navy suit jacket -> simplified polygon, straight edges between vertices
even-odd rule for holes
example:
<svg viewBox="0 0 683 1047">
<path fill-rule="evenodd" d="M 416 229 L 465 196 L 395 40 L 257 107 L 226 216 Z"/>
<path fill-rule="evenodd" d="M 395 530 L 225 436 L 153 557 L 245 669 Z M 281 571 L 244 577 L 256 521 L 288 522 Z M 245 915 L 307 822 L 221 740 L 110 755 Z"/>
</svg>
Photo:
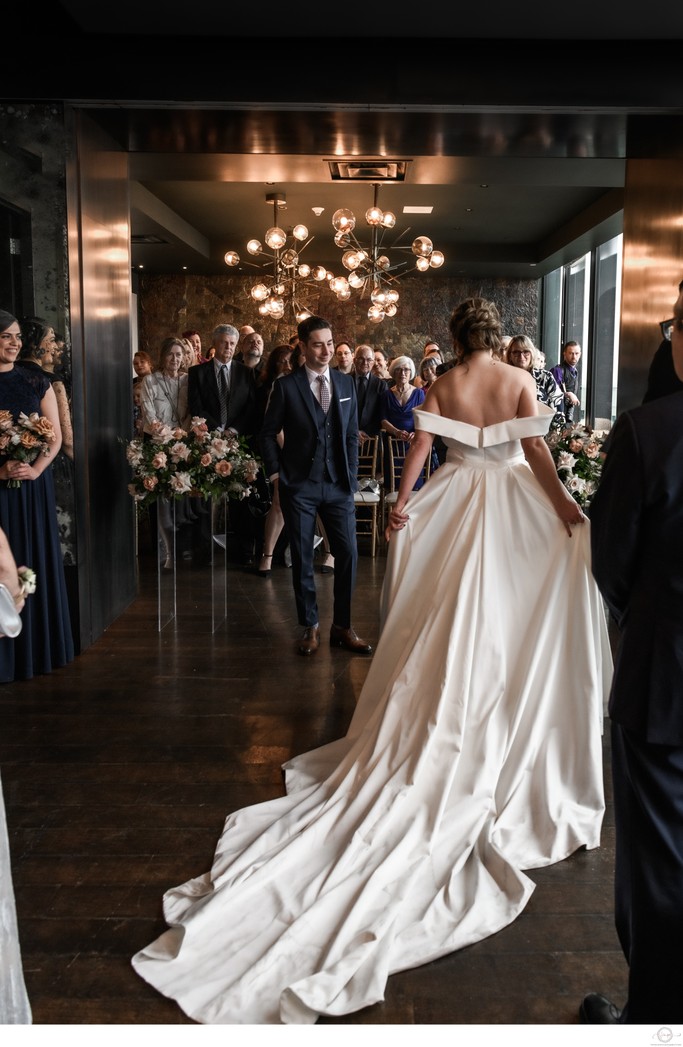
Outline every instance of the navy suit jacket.
<svg viewBox="0 0 683 1047">
<path fill-rule="evenodd" d="M 310 388 L 305 366 L 300 366 L 294 371 L 277 379 L 273 384 L 261 432 L 261 449 L 267 476 L 279 474 L 280 482 L 291 487 L 299 486 L 308 480 L 318 443 L 318 426 L 315 398 Z M 334 411 L 341 436 L 346 475 L 339 477 L 340 485 L 352 492 L 357 490 L 358 452 L 358 435 L 357 404 L 354 377 L 330 368 L 331 396 L 330 411 Z M 282 449 L 276 439 L 282 430 L 284 438 Z"/>
<path fill-rule="evenodd" d="M 369 436 L 374 436 L 379 433 L 381 426 L 381 397 L 386 385 L 386 381 L 370 373 L 367 380 L 359 376 L 355 376 L 357 394 L 362 382 L 367 382 L 364 402 L 361 408 L 359 397 L 358 418 L 358 427 L 361 432 L 365 432 Z"/>
<path fill-rule="evenodd" d="M 253 370 L 233 359 L 230 366 L 230 387 L 226 427 L 235 429 L 240 436 L 248 437 L 253 435 L 255 423 L 256 391 Z M 210 362 L 190 367 L 188 374 L 188 406 L 192 416 L 204 417 L 210 430 L 220 429 L 220 407 L 214 363 Z"/>
<path fill-rule="evenodd" d="M 683 391 L 642 405 L 621 415 L 612 431 L 599 487 L 589 507 L 593 572 L 600 589 L 621 630 L 608 711 L 612 720 L 640 734 L 648 742 L 676 746 L 683 745 L 683 502 Z"/>
</svg>

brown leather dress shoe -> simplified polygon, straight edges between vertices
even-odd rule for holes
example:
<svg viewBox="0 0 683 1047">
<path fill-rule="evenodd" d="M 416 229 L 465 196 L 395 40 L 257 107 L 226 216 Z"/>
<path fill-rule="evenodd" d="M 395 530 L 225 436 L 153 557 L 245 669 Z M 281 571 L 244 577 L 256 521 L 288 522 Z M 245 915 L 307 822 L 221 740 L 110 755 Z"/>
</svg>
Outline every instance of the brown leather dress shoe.
<svg viewBox="0 0 683 1047">
<path fill-rule="evenodd" d="M 315 653 L 318 649 L 320 641 L 320 631 L 318 626 L 314 626 L 305 628 L 298 650 L 301 655 L 307 656 Z"/>
<path fill-rule="evenodd" d="M 372 646 L 362 639 L 358 637 L 353 628 L 351 627 L 345 629 L 333 624 L 330 630 L 330 645 L 333 646 L 343 647 L 353 653 L 368 654 L 372 654 Z"/>
</svg>

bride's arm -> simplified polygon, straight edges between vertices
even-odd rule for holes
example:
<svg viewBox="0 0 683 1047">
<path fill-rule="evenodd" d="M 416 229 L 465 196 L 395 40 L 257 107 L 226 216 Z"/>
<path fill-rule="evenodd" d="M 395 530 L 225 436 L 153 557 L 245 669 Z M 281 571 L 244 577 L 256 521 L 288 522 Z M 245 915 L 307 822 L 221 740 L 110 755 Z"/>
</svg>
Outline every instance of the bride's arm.
<svg viewBox="0 0 683 1047">
<path fill-rule="evenodd" d="M 385 537 L 388 542 L 392 532 L 403 528 L 410 517 L 404 512 L 405 506 L 427 458 L 431 451 L 433 435 L 423 430 L 417 430 L 405 459 L 402 471 L 397 500 L 389 514 Z"/>
</svg>

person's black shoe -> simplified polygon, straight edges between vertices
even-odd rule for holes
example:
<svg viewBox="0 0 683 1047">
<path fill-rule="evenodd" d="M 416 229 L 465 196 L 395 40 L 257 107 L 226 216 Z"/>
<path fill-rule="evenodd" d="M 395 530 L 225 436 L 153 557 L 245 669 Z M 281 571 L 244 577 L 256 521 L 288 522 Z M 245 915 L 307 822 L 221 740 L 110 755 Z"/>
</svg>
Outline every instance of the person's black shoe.
<svg viewBox="0 0 683 1047">
<path fill-rule="evenodd" d="M 598 993 L 590 993 L 583 1000 L 579 1009 L 580 1024 L 619 1024 L 621 1017 L 621 1012 L 610 1000 Z"/>
</svg>

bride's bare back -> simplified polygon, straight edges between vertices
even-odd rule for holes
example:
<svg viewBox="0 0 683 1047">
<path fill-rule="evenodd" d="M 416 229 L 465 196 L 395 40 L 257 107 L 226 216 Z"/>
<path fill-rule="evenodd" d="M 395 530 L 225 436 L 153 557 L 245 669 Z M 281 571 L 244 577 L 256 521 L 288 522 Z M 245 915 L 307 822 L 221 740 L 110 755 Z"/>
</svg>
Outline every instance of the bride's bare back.
<svg viewBox="0 0 683 1047">
<path fill-rule="evenodd" d="M 494 359 L 488 351 L 478 351 L 471 354 L 466 361 L 455 366 L 438 378 L 428 392 L 423 409 L 482 428 L 514 418 L 534 415 L 538 412 L 535 382 L 528 372 Z"/>
</svg>

